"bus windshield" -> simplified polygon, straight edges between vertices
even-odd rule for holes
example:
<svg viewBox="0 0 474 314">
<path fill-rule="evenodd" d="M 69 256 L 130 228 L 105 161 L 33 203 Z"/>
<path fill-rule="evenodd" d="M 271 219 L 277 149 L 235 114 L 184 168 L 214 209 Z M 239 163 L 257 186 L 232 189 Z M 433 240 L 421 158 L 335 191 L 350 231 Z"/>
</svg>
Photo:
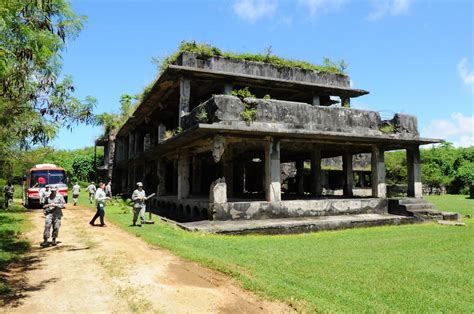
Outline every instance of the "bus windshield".
<svg viewBox="0 0 474 314">
<path fill-rule="evenodd" d="M 47 184 L 52 185 L 66 185 L 66 178 L 64 170 L 35 170 L 31 172 L 30 187 L 43 187 Z"/>
</svg>

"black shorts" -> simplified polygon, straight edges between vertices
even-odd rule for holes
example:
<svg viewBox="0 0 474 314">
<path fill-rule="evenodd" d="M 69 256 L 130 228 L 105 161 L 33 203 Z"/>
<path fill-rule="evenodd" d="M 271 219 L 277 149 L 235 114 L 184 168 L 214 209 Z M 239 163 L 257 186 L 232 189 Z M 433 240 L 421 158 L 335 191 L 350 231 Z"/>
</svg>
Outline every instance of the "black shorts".
<svg viewBox="0 0 474 314">
<path fill-rule="evenodd" d="M 79 194 L 73 194 L 73 198 L 79 198 Z"/>
</svg>

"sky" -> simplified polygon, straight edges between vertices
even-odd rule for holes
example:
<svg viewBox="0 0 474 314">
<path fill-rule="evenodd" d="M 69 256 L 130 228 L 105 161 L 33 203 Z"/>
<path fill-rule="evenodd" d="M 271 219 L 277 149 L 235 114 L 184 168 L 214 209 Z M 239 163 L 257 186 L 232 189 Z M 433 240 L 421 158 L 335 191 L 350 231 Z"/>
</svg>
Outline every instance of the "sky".
<svg viewBox="0 0 474 314">
<path fill-rule="evenodd" d="M 140 93 L 157 76 L 157 66 L 150 61 L 155 57 L 163 58 L 175 51 L 183 40 L 207 43 L 226 51 L 262 53 L 270 46 L 274 55 L 321 64 L 324 56 L 335 60 L 344 59 L 349 65 L 347 71 L 351 78 L 353 87 L 368 90 L 370 94 L 352 100 L 351 107 L 379 111 L 383 118 L 391 118 L 395 112 L 417 115 L 421 136 L 446 139 L 456 146 L 473 146 L 474 140 L 474 2 L 468 0 L 254 0 L 217 1 L 97 0 L 82 0 L 72 2 L 74 13 L 88 17 L 78 38 L 70 42 L 63 56 L 63 74 L 73 76 L 77 98 L 84 99 L 89 94 L 99 101 L 94 113 L 118 112 L 120 95 Z M 79 125 L 71 131 L 62 129 L 51 145 L 61 149 L 73 149 L 93 145 L 94 139 L 102 133 L 100 127 Z"/>
</svg>

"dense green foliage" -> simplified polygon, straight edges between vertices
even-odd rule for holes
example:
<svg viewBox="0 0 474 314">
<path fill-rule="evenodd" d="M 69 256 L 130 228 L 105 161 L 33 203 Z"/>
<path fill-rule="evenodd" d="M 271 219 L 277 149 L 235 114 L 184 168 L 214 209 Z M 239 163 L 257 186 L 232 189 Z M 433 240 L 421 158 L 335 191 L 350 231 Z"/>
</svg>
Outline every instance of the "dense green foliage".
<svg viewBox="0 0 474 314">
<path fill-rule="evenodd" d="M 29 151 L 19 150 L 15 151 L 15 158 L 9 159 L 3 164 L 3 168 L 0 168 L 0 177 L 7 178 L 16 183 L 20 183 L 27 170 L 36 164 L 45 163 L 52 163 L 64 168 L 71 184 L 76 181 L 87 182 L 95 179 L 94 154 L 94 147 L 72 150 L 56 150 L 50 147 L 45 148 L 37 148 Z M 97 149 L 97 163 L 101 165 L 103 157 L 103 149 Z"/>
<path fill-rule="evenodd" d="M 114 224 L 152 244 L 165 248 L 178 255 L 229 274 L 246 288 L 268 298 L 281 300 L 294 306 L 302 312 L 474 312 L 474 305 L 471 300 L 474 284 L 474 268 L 468 266 L 474 258 L 473 219 L 466 220 L 467 227 L 452 227 L 435 224 L 378 227 L 295 235 L 269 236 L 224 236 L 187 232 L 158 221 L 153 225 L 147 225 L 141 228 L 131 228 L 131 209 L 125 210 L 120 206 L 108 206 L 106 210 L 106 219 Z M 454 210 L 465 214 L 474 212 L 474 201 L 462 196 L 435 196 L 429 199 L 441 210 Z M 86 195 L 81 198 L 82 204 L 87 204 Z"/>
<path fill-rule="evenodd" d="M 66 0 L 41 0 L 37 1 L 25 0 L 1 0 L 0 5 L 0 158 L 12 157 L 12 149 L 22 146 L 39 143 L 44 145 L 56 136 L 57 130 L 61 127 L 71 128 L 78 123 L 93 123 L 93 117 L 92 110 L 96 103 L 95 99 L 88 97 L 83 101 L 72 96 L 75 89 L 71 78 L 66 76 L 61 80 L 61 53 L 65 50 L 66 40 L 76 37 L 81 29 L 84 17 L 75 16 Z"/>
<path fill-rule="evenodd" d="M 474 184 L 474 147 L 464 148 L 455 148 L 448 143 L 442 145 L 428 149 L 421 149 L 420 152 L 422 164 L 422 178 L 423 184 L 439 187 L 440 186 L 446 186 L 449 192 L 455 194 L 460 193 L 467 194 L 469 185 Z M 407 180 L 407 176 L 406 155 L 405 151 L 386 152 L 385 158 L 387 173 L 387 183 L 392 184 L 406 184 Z"/>
<path fill-rule="evenodd" d="M 155 62 L 159 64 L 161 71 L 164 71 L 169 65 L 174 63 L 182 52 L 189 52 L 204 56 L 219 56 L 234 59 L 269 63 L 278 67 L 284 68 L 289 67 L 294 67 L 307 70 L 313 70 L 340 74 L 344 74 L 344 72 L 347 68 L 347 64 L 343 59 L 336 63 L 327 58 L 323 60 L 324 65 L 317 65 L 304 61 L 286 59 L 273 55 L 270 47 L 263 53 L 252 54 L 250 53 L 244 53 L 224 52 L 219 49 L 208 44 L 200 44 L 193 41 L 190 42 L 182 41 L 177 51 L 165 58 L 160 63 L 160 60 L 155 58 Z"/>
<path fill-rule="evenodd" d="M 132 116 L 135 109 L 138 104 L 139 95 L 134 96 L 126 94 L 122 94 L 120 101 L 120 113 L 113 113 L 107 112 L 100 114 L 96 115 L 95 119 L 97 124 L 102 126 L 104 130 L 104 135 L 109 134 L 116 134 L 123 124 Z"/>
</svg>

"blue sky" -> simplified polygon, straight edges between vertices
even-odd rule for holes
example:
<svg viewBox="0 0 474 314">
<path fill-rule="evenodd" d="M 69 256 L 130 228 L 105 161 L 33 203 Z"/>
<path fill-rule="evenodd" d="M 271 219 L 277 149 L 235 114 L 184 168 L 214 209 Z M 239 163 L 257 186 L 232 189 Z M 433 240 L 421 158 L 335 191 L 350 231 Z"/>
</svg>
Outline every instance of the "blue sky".
<svg viewBox="0 0 474 314">
<path fill-rule="evenodd" d="M 157 69 L 151 62 L 152 57 L 163 57 L 173 52 L 182 40 L 194 40 L 211 44 L 225 50 L 240 52 L 263 52 L 270 44 L 275 55 L 317 63 L 327 56 L 334 60 L 345 59 L 349 64 L 348 71 L 354 87 L 369 90 L 371 94 L 352 100 L 352 107 L 380 111 L 383 117 L 391 117 L 395 111 L 416 115 L 422 136 L 447 139 L 459 146 L 474 146 L 474 13 L 473 2 L 469 0 L 366 0 L 305 0 L 293 1 L 271 0 L 201 1 L 105 0 L 83 0 L 72 2 L 76 14 L 89 16 L 78 39 L 70 42 L 63 56 L 63 73 L 73 75 L 76 87 L 76 96 L 82 99 L 89 94 L 99 99 L 96 113 L 118 111 L 120 94 L 137 94 L 154 79 Z M 101 133 L 100 127 L 78 126 L 72 131 L 61 130 L 58 137 L 52 144 L 57 148 L 72 149 L 93 145 L 93 139 Z"/>
</svg>

